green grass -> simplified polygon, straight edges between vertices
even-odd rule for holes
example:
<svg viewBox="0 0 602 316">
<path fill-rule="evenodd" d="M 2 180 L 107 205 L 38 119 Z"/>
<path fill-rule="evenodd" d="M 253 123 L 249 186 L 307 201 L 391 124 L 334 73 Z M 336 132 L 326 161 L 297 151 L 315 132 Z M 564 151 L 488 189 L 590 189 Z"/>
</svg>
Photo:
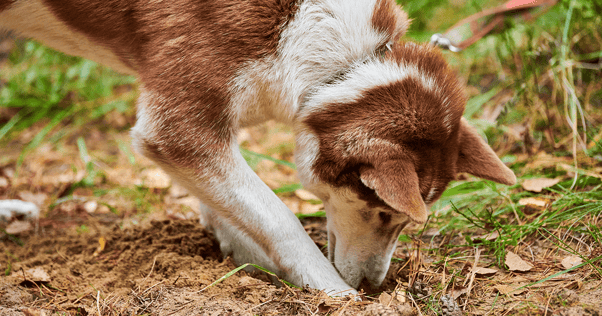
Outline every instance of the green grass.
<svg viewBox="0 0 602 316">
<path fill-rule="evenodd" d="M 0 142 L 6 143 L 21 132 L 37 125 L 42 127 L 27 143 L 16 166 L 21 165 L 27 152 L 39 146 L 51 133 L 57 133 L 62 136 L 58 128 L 67 123 L 73 126 L 79 127 L 114 110 L 122 112 L 131 111 L 133 104 L 133 98 L 115 100 L 114 89 L 120 86 L 134 84 L 134 78 L 120 75 L 91 61 L 66 55 L 48 48 L 33 41 L 20 42 L 10 56 L 9 60 L 11 67 L 1 69 L 0 78 L 6 80 L 0 91 L 0 113 L 8 113 L 10 117 L 0 116 Z"/>
</svg>

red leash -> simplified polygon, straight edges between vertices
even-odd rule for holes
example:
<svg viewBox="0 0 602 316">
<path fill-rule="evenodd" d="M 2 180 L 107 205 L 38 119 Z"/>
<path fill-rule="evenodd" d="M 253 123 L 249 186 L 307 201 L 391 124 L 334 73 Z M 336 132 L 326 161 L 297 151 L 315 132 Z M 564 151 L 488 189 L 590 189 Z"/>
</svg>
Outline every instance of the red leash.
<svg viewBox="0 0 602 316">
<path fill-rule="evenodd" d="M 556 4 L 558 0 L 511 0 L 502 5 L 479 12 L 460 21 L 451 27 L 443 34 L 438 33 L 431 36 L 431 44 L 436 45 L 454 52 L 458 52 L 468 47 L 497 27 L 502 25 L 506 16 L 520 16 L 526 21 L 531 20 L 548 10 Z"/>
</svg>

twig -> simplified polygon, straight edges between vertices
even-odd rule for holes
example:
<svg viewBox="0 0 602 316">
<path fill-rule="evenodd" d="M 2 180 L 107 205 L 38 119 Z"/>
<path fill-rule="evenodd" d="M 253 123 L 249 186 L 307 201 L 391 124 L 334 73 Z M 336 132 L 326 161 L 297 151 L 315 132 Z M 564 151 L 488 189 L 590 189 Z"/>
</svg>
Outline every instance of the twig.
<svg viewBox="0 0 602 316">
<path fill-rule="evenodd" d="M 445 276 L 446 265 L 449 257 L 447 256 L 446 256 L 442 271 L 441 283 L 442 291 L 442 296 L 445 295 L 445 290 L 446 292 L 447 285 L 445 282 L 446 274 Z"/>
<path fill-rule="evenodd" d="M 149 273 L 141 283 L 142 284 L 149 278 L 152 273 L 153 272 L 157 257 L 157 254 L 154 258 L 153 263 L 151 267 L 151 271 L 150 269 Z M 140 284 L 138 287 L 138 291 L 140 291 Z"/>
<path fill-rule="evenodd" d="M 96 302 L 97 303 L 98 315 L 101 316 L 100 303 L 99 304 L 100 296 L 100 291 L 97 291 Z"/>
<path fill-rule="evenodd" d="M 419 316 L 423 316 L 423 314 L 422 314 L 420 309 L 418 305 L 415 301 L 412 294 L 406 296 L 409 297 L 416 308 L 418 312 Z"/>
<path fill-rule="evenodd" d="M 477 264 L 479 260 L 481 251 L 480 251 L 479 247 L 475 248 L 475 260 L 472 269 L 470 277 L 470 280 L 468 285 L 467 294 L 466 300 L 464 305 L 463 310 L 465 310 L 468 304 L 470 295 L 471 293 L 473 282 L 476 275 L 476 270 Z"/>
<path fill-rule="evenodd" d="M 351 302 L 355 301 L 355 295 L 350 295 L 349 299 L 343 307 L 337 311 L 336 315 L 343 315 L 343 311 L 348 307 Z M 334 313 L 333 316 L 335 315 Z"/>
<path fill-rule="evenodd" d="M 273 301 L 275 300 L 273 299 L 271 299 L 267 301 L 255 306 L 248 309 L 247 308 L 247 312 L 249 312 L 254 309 L 260 307 Z"/>
<path fill-rule="evenodd" d="M 185 307 L 192 302 L 194 302 L 194 300 L 191 300 L 187 302 L 182 304 L 178 309 L 166 315 L 167 316 L 173 315 L 174 314 L 178 312 L 184 308 Z"/>
<path fill-rule="evenodd" d="M 146 293 L 148 291 L 158 285 L 166 281 L 166 279 L 165 279 L 161 281 L 148 288 L 141 293 L 142 294 Z"/>
</svg>

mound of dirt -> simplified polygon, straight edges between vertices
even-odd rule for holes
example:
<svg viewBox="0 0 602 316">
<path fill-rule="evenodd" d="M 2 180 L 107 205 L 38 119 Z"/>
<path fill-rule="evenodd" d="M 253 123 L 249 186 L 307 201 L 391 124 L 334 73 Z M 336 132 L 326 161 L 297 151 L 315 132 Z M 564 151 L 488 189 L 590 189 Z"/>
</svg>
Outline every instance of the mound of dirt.
<svg viewBox="0 0 602 316">
<path fill-rule="evenodd" d="M 44 229 L 37 235 L 32 233 L 18 240 L 5 239 L 0 242 L 7 255 L 0 257 L 0 267 L 11 275 L 0 279 L 0 315 L 41 315 L 45 312 L 63 312 L 70 315 L 251 315 L 255 314 L 310 315 L 321 311 L 326 313 L 343 308 L 345 314 L 354 315 L 363 311 L 365 305 L 343 299 L 332 299 L 317 291 L 274 286 L 264 275 L 249 274 L 243 271 L 236 273 L 214 286 L 207 287 L 237 267 L 229 259 L 223 260 L 216 240 L 195 220 L 163 220 L 124 229 L 117 225 L 90 225 L 90 229 L 83 233 L 81 229 Z"/>
</svg>

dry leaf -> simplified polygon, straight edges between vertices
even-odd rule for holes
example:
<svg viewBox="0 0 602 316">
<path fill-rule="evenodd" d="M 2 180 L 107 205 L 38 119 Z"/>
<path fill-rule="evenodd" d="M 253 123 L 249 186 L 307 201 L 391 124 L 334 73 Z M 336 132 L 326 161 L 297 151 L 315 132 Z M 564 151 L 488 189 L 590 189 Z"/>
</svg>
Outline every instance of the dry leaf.
<svg viewBox="0 0 602 316">
<path fill-rule="evenodd" d="M 25 232 L 31 229 L 31 224 L 27 221 L 19 221 L 17 220 L 8 225 L 5 230 L 8 234 L 16 235 L 20 233 Z"/>
<path fill-rule="evenodd" d="M 569 257 L 565 257 L 561 262 L 562 266 L 566 269 L 568 269 L 576 266 L 582 263 L 583 261 L 580 257 L 576 256 L 567 256 Z"/>
<path fill-rule="evenodd" d="M 169 195 L 174 198 L 181 198 L 186 196 L 189 194 L 187 190 L 183 187 L 179 185 L 175 184 L 174 184 L 170 187 L 169 191 Z"/>
<path fill-rule="evenodd" d="M 323 209 L 323 204 L 319 204 L 317 205 L 309 203 L 300 203 L 298 213 L 305 214 L 312 214 L 317 212 Z"/>
<path fill-rule="evenodd" d="M 540 178 L 535 178 L 533 179 L 529 179 L 525 180 L 522 184 L 522 186 L 525 190 L 533 192 L 540 192 L 545 188 L 550 187 L 560 182 L 560 179 Z"/>
<path fill-rule="evenodd" d="M 319 200 L 319 198 L 315 196 L 315 195 L 308 191 L 303 189 L 297 189 L 299 190 L 295 190 L 295 195 L 302 200 L 306 201 L 311 200 Z"/>
<path fill-rule="evenodd" d="M 406 293 L 406 292 L 402 290 L 398 290 L 394 292 L 393 293 L 393 297 L 400 303 L 404 304 L 407 302 Z"/>
<path fill-rule="evenodd" d="M 193 196 L 188 196 L 186 197 L 180 198 L 174 201 L 174 203 L 190 207 L 193 211 L 197 211 L 197 213 L 200 206 L 200 200 L 197 198 Z"/>
<path fill-rule="evenodd" d="M 41 193 L 36 194 L 26 191 L 22 191 L 18 193 L 18 195 L 21 199 L 21 200 L 33 203 L 39 207 L 43 206 L 47 198 L 47 194 Z"/>
<path fill-rule="evenodd" d="M 497 239 L 499 237 L 499 233 L 498 231 L 494 231 L 490 233 L 484 235 L 474 236 L 471 238 L 473 241 L 478 239 L 490 241 Z"/>
<path fill-rule="evenodd" d="M 145 169 L 141 174 L 141 176 L 144 180 L 144 186 L 151 188 L 163 189 L 168 188 L 171 184 L 171 179 L 162 169 L 158 168 L 153 168 L 151 169 Z"/>
<path fill-rule="evenodd" d="M 483 267 L 476 267 L 473 272 L 478 275 L 487 276 L 493 275 L 494 274 L 498 272 L 496 269 L 487 268 Z"/>
<path fill-rule="evenodd" d="M 392 297 L 391 295 L 385 292 L 382 292 L 378 299 L 380 304 L 381 304 L 385 306 L 389 306 L 390 302 L 391 304 Z"/>
<path fill-rule="evenodd" d="M 510 294 L 515 295 L 517 295 L 522 293 L 527 290 L 525 288 L 518 290 L 515 291 L 515 289 L 518 289 L 522 285 L 512 286 L 500 284 L 495 286 L 495 289 L 502 294 L 506 295 Z"/>
<path fill-rule="evenodd" d="M 38 309 L 29 308 L 20 309 L 22 310 L 20 311 L 26 316 L 45 316 L 46 314 L 46 313 Z"/>
<path fill-rule="evenodd" d="M 536 197 L 530 197 L 528 198 L 523 198 L 518 201 L 518 204 L 522 206 L 530 206 L 543 208 L 547 207 L 550 203 L 550 200 Z"/>
<path fill-rule="evenodd" d="M 469 293 L 468 292 L 468 287 L 460 286 L 455 286 L 450 292 L 450 294 L 453 298 L 455 300 L 463 294 Z"/>
<path fill-rule="evenodd" d="M 36 267 L 38 268 L 29 269 L 25 271 L 24 272 L 26 279 L 33 282 L 50 282 L 50 278 L 46 271 L 42 268 L 40 267 Z"/>
<path fill-rule="evenodd" d="M 0 177 L 0 189 L 4 189 L 8 187 L 9 183 L 7 178 L 3 177 Z"/>
<path fill-rule="evenodd" d="M 101 236 L 98 241 L 99 242 L 99 246 L 98 247 L 93 254 L 93 256 L 98 256 L 105 248 L 106 244 L 106 240 L 105 238 Z"/>
<path fill-rule="evenodd" d="M 514 253 L 510 251 L 506 254 L 506 256 L 505 263 L 510 271 L 528 271 L 530 270 L 534 267 L 529 263 L 520 258 L 519 256 Z"/>
<path fill-rule="evenodd" d="M 301 203 L 298 199 L 286 197 L 282 197 L 281 199 L 284 203 L 293 213 L 297 214 L 301 212 Z"/>
<path fill-rule="evenodd" d="M 95 201 L 89 201 L 85 203 L 84 203 L 83 207 L 86 212 L 89 213 L 93 213 L 97 210 L 98 206 L 98 203 Z"/>
</svg>

